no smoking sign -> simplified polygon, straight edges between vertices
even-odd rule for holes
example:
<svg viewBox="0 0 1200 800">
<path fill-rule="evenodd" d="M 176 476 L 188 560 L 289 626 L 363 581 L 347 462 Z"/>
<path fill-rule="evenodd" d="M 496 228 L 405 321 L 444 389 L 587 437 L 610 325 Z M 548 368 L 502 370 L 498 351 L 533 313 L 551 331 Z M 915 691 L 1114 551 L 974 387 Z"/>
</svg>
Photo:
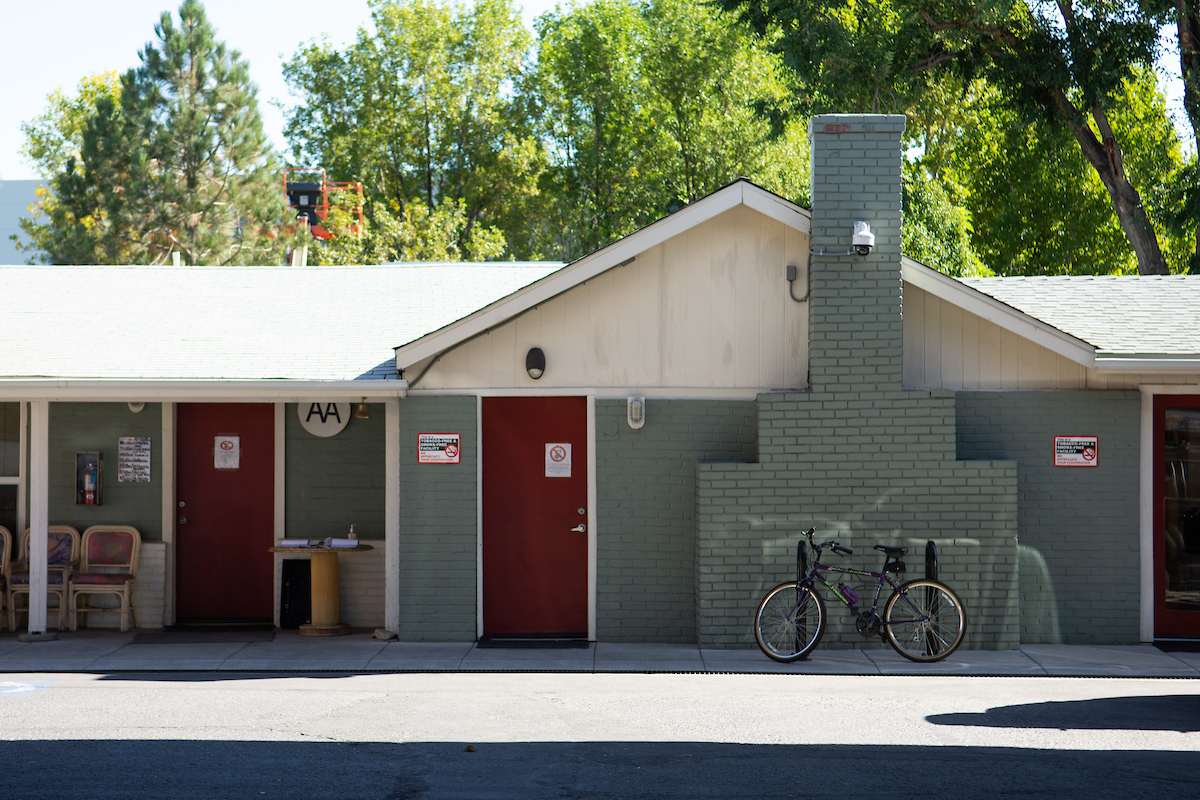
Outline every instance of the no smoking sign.
<svg viewBox="0 0 1200 800">
<path fill-rule="evenodd" d="M 568 443 L 545 443 L 545 477 L 571 477 L 571 453 L 572 445 Z"/>
</svg>

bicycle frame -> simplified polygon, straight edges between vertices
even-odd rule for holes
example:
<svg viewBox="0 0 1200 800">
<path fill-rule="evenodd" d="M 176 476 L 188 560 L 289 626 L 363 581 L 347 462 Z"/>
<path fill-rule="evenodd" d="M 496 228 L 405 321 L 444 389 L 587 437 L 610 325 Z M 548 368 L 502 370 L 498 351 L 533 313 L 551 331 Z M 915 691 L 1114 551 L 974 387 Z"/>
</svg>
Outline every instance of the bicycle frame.
<svg viewBox="0 0 1200 800">
<path fill-rule="evenodd" d="M 892 557 L 885 554 L 885 571 L 878 572 L 821 564 L 821 557 L 825 547 L 837 552 L 844 550 L 851 552 L 836 542 L 826 542 L 820 545 L 812 544 L 812 531 L 808 531 L 809 543 L 815 554 L 812 564 L 806 567 L 807 561 L 804 541 L 799 542 L 797 585 L 799 589 L 808 588 L 819 582 L 857 617 L 869 625 L 877 626 L 882 629 L 890 624 L 906 624 L 929 621 L 930 616 L 922 613 L 904 592 L 900 595 L 909 609 L 916 615 L 912 619 L 895 620 L 891 623 L 886 622 L 877 614 L 885 582 L 894 592 L 899 590 L 899 584 L 892 579 L 887 570 L 887 563 Z M 860 608 L 843 595 L 835 583 L 825 579 L 821 572 L 871 578 L 877 581 L 874 595 L 869 609 Z M 792 610 L 792 614 L 799 607 L 802 595 L 798 593 L 797 603 Z"/>
</svg>

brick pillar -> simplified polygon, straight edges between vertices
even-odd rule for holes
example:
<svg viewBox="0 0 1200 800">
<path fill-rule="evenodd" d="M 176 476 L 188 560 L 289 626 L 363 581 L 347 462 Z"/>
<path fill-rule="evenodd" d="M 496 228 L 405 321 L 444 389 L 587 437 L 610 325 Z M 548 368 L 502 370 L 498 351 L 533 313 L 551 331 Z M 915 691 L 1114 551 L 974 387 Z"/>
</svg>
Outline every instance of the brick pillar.
<svg viewBox="0 0 1200 800">
<path fill-rule="evenodd" d="M 810 376 L 813 392 L 897 391 L 902 385 L 901 269 L 902 136 L 906 125 L 904 115 L 821 115 L 810 119 L 812 202 L 812 249 L 830 255 L 812 255 L 810 333 L 811 351 Z M 868 221 L 876 243 L 869 256 L 845 255 L 851 248 L 854 221 Z"/>
</svg>

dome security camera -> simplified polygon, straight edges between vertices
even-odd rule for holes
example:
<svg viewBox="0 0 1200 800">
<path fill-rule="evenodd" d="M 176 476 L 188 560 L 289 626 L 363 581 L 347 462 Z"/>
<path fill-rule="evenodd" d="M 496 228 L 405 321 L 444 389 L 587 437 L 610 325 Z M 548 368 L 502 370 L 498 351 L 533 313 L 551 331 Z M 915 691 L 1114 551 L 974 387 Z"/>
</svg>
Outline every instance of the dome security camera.
<svg viewBox="0 0 1200 800">
<path fill-rule="evenodd" d="M 875 236 L 871 233 L 869 223 L 865 221 L 856 221 L 854 224 L 854 230 L 852 242 L 855 252 L 860 256 L 868 256 L 875 242 Z"/>
</svg>

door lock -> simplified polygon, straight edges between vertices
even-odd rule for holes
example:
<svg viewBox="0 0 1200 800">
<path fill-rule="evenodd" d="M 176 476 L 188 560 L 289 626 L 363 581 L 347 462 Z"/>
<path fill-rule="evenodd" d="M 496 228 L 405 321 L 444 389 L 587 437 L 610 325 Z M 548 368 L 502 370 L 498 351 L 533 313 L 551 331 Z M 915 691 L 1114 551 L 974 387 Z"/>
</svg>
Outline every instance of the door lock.
<svg viewBox="0 0 1200 800">
<path fill-rule="evenodd" d="M 570 529 L 573 532 L 586 532 L 586 524 L 581 524 Z"/>
<path fill-rule="evenodd" d="M 182 516 L 178 518 L 178 523 L 181 525 L 187 524 L 187 518 L 183 516 Z"/>
</svg>

